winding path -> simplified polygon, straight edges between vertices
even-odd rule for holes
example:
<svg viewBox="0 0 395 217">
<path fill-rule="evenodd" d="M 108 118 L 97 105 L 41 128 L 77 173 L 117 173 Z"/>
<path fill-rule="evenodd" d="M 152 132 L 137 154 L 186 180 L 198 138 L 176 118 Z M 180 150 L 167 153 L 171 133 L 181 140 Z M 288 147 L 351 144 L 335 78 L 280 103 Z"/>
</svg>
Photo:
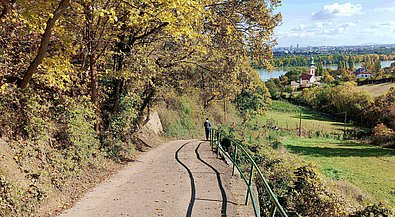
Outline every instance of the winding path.
<svg viewBox="0 0 395 217">
<path fill-rule="evenodd" d="M 63 217 L 92 216 L 134 216 L 138 217 L 153 216 L 233 216 L 239 216 L 236 207 L 244 193 L 236 192 L 239 180 L 231 175 L 230 167 L 216 158 L 214 153 L 210 151 L 209 143 L 195 140 L 175 141 L 164 144 L 144 154 L 137 160 L 89 192 L 71 209 L 59 215 Z"/>
</svg>

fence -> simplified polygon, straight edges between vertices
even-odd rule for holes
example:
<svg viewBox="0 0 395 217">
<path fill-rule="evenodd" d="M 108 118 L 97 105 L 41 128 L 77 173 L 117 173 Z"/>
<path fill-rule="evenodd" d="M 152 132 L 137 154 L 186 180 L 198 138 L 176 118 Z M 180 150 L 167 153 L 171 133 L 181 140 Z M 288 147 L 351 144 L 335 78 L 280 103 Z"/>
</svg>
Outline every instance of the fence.
<svg viewBox="0 0 395 217">
<path fill-rule="evenodd" d="M 247 205 L 250 198 L 256 217 L 267 216 L 275 217 L 276 216 L 287 217 L 287 214 L 279 202 L 276 196 L 273 192 L 268 182 L 259 168 L 253 159 L 242 144 L 228 137 L 222 132 L 215 129 L 211 129 L 210 136 L 210 141 L 211 149 L 216 151 L 217 157 L 221 155 L 231 161 L 233 165 L 232 175 L 235 175 L 236 169 L 247 186 L 247 189 L 245 205 Z M 253 182 L 257 183 L 261 183 L 262 188 L 257 189 L 258 195 L 254 195 Z M 261 207 L 263 203 L 259 204 L 257 196 L 264 199 L 263 194 L 270 200 L 264 201 L 265 207 Z"/>
</svg>

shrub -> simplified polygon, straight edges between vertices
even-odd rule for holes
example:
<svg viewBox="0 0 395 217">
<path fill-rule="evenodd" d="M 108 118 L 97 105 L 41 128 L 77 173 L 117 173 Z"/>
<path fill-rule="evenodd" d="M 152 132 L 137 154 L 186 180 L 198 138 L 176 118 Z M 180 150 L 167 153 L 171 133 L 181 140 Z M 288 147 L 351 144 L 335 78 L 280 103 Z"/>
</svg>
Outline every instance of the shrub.
<svg viewBox="0 0 395 217">
<path fill-rule="evenodd" d="M 290 216 L 341 216 L 344 212 L 344 208 L 340 200 L 337 195 L 331 192 L 330 188 L 325 185 L 325 181 L 321 177 L 315 168 L 311 165 L 305 165 L 294 168 L 290 166 L 290 162 L 279 159 L 274 159 L 272 160 L 268 160 L 264 163 L 267 178 L 279 200 Z M 269 214 L 269 210 L 266 203 L 270 200 L 268 196 L 264 190 L 262 182 L 258 179 L 257 186 L 260 193 L 259 198 L 261 205 L 261 212 Z"/>
<path fill-rule="evenodd" d="M 91 158 L 97 155 L 99 150 L 99 143 L 94 126 L 95 124 L 95 115 L 93 105 L 89 102 L 78 102 L 70 107 L 68 110 L 68 115 L 69 119 L 67 123 L 67 133 L 69 136 L 69 140 L 71 144 L 66 150 L 69 155 L 73 156 L 73 160 L 76 160 L 78 163 L 83 164 L 89 162 Z"/>
<path fill-rule="evenodd" d="M 373 128 L 372 133 L 372 142 L 377 145 L 388 146 L 394 146 L 395 144 L 395 132 L 391 129 L 386 126 L 382 123 L 380 123 Z"/>
<path fill-rule="evenodd" d="M 373 216 L 388 217 L 392 215 L 393 214 L 389 209 L 384 207 L 383 204 L 379 203 L 381 204 L 376 204 L 370 205 L 366 207 L 362 210 L 360 210 L 350 215 L 350 217 L 369 217 Z"/>
</svg>

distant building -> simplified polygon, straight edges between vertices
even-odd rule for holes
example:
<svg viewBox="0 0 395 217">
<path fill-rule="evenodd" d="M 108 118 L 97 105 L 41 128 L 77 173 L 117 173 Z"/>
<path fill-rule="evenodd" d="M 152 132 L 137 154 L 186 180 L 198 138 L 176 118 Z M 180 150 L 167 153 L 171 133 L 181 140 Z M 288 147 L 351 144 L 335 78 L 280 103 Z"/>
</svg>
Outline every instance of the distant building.
<svg viewBox="0 0 395 217">
<path fill-rule="evenodd" d="M 308 69 L 308 75 L 316 76 L 315 75 L 315 70 L 316 68 L 314 63 L 314 59 L 315 58 L 311 57 L 311 62 Z"/>
<path fill-rule="evenodd" d="M 352 73 L 357 76 L 359 78 L 368 78 L 372 77 L 372 74 L 368 72 L 369 71 L 365 68 L 359 68 L 354 72 Z"/>
<path fill-rule="evenodd" d="M 291 81 L 291 85 L 290 83 L 291 88 L 295 90 L 300 87 L 300 84 L 299 83 L 295 81 Z"/>
<path fill-rule="evenodd" d="M 320 84 L 317 79 L 315 75 L 315 72 L 316 68 L 314 63 L 314 59 L 312 56 L 311 61 L 311 62 L 308 68 L 308 74 L 302 74 L 299 79 L 299 83 L 300 87 L 308 87 L 315 84 Z"/>
<path fill-rule="evenodd" d="M 308 83 L 311 83 L 316 82 L 316 79 L 314 75 L 306 74 L 302 74 L 300 77 L 300 81 L 302 82 L 304 81 Z M 301 82 L 300 84 L 302 84 Z"/>
</svg>

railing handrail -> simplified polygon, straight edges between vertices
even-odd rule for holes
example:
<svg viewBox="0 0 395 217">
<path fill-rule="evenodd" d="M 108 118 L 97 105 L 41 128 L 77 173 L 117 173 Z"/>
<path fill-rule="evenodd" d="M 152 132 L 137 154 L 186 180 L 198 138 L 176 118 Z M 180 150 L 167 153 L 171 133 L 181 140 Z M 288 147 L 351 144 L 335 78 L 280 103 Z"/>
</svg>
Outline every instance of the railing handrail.
<svg viewBox="0 0 395 217">
<path fill-rule="evenodd" d="M 272 190 L 268 182 L 258 166 L 251 156 L 240 142 L 236 141 L 228 136 L 223 134 L 218 130 L 212 128 L 210 134 L 210 143 L 213 149 L 214 144 L 216 145 L 217 157 L 220 151 L 232 161 L 234 167 L 233 169 L 232 176 L 234 173 L 234 168 L 236 167 L 245 183 L 246 183 L 247 187 L 246 206 L 248 202 L 248 197 L 250 196 L 256 217 L 260 217 L 260 212 L 257 208 L 257 204 L 251 187 L 253 174 L 254 174 L 253 170 L 255 169 L 257 172 L 259 177 L 263 181 L 264 187 L 268 194 L 273 205 L 274 205 L 272 210 L 271 216 L 275 216 L 276 211 L 283 217 L 288 217 L 284 209 L 279 202 L 276 196 Z M 237 150 L 241 150 L 243 154 L 247 157 L 251 164 L 251 169 L 249 178 L 248 182 L 246 175 L 241 171 L 240 166 L 237 162 Z M 225 151 L 220 143 L 220 139 L 223 137 L 227 138 L 235 147 L 235 151 L 234 158 L 231 157 L 228 152 Z M 217 135 L 217 138 L 214 136 Z"/>
</svg>

